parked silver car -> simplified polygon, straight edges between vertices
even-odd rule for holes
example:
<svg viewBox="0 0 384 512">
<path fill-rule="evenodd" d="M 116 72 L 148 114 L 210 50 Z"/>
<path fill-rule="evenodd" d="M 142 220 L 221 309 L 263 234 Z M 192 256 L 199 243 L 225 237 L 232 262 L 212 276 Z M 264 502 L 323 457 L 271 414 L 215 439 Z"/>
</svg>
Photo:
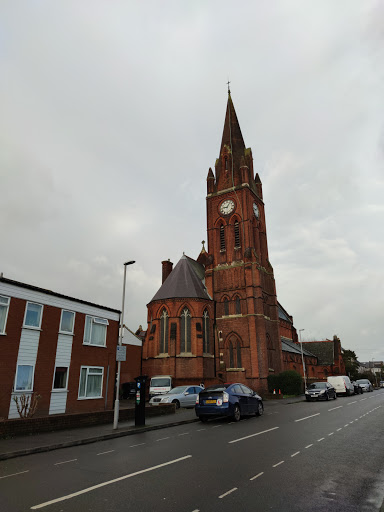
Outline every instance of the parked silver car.
<svg viewBox="0 0 384 512">
<path fill-rule="evenodd" d="M 371 383 L 368 379 L 360 379 L 356 381 L 358 385 L 362 388 L 364 392 L 369 392 L 373 391 L 373 387 Z"/>
<path fill-rule="evenodd" d="M 195 406 L 197 395 L 204 389 L 200 386 L 179 386 L 172 389 L 166 394 L 152 397 L 149 402 L 150 405 L 158 405 L 166 403 L 176 403 L 176 408 L 183 407 L 191 407 L 191 408 Z"/>
</svg>

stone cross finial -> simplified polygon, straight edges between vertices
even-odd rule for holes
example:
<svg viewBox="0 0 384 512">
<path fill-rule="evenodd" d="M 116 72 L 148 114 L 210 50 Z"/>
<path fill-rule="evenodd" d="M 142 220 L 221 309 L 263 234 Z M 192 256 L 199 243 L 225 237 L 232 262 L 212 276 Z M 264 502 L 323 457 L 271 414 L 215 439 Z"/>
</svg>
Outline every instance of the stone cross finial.
<svg viewBox="0 0 384 512">
<path fill-rule="evenodd" d="M 203 246 L 202 249 L 202 251 L 205 251 L 205 246 L 204 248 L 205 241 L 204 240 L 201 242 Z"/>
</svg>

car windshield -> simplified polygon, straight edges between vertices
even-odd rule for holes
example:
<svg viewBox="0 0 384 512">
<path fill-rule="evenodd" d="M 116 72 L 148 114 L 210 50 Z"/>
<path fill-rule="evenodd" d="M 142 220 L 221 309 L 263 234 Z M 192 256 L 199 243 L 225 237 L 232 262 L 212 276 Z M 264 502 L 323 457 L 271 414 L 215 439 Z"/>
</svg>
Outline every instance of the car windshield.
<svg viewBox="0 0 384 512">
<path fill-rule="evenodd" d="M 367 384 L 370 382 L 366 379 L 360 379 L 356 381 L 358 384 Z"/>
<path fill-rule="evenodd" d="M 310 384 L 309 389 L 325 389 L 327 387 L 325 382 L 316 382 L 318 383 L 314 383 Z"/>
<path fill-rule="evenodd" d="M 170 379 L 168 378 L 152 378 L 151 381 L 150 385 L 153 387 L 160 387 L 169 386 L 170 384 Z"/>
<path fill-rule="evenodd" d="M 184 391 L 188 388 L 184 386 L 180 386 L 172 389 L 167 393 L 170 394 L 180 394 L 184 392 Z"/>
</svg>

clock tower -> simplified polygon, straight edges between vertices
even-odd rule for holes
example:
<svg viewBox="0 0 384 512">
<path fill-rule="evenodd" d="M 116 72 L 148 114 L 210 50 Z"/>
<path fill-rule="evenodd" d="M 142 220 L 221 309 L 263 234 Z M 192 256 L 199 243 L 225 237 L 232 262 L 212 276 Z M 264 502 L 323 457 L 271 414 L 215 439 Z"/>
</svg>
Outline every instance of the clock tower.
<svg viewBox="0 0 384 512">
<path fill-rule="evenodd" d="M 224 127 L 219 156 L 215 164 L 215 172 L 209 169 L 207 180 L 207 229 L 208 243 L 207 252 L 203 249 L 199 259 L 205 266 L 205 282 L 208 292 L 215 302 L 216 372 L 223 380 L 242 382 L 257 390 L 267 390 L 267 378 L 269 374 L 282 372 L 282 359 L 276 291 L 273 269 L 269 261 L 266 229 L 265 210 L 262 192 L 262 185 L 258 174 L 254 175 L 252 152 L 245 145 L 231 96 L 229 91 Z"/>
</svg>

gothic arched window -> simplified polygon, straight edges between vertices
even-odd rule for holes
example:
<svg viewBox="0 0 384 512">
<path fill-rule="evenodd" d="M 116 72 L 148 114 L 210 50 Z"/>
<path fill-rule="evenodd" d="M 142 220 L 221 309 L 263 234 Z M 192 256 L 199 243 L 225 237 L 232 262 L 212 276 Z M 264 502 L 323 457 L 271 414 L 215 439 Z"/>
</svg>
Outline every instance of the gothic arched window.
<svg viewBox="0 0 384 512">
<path fill-rule="evenodd" d="M 241 346 L 239 341 L 235 340 L 234 341 L 230 341 L 228 346 L 229 362 L 229 368 L 242 368 Z"/>
<path fill-rule="evenodd" d="M 225 251 L 226 247 L 225 246 L 225 239 L 224 226 L 222 223 L 220 226 L 220 251 Z"/>
<path fill-rule="evenodd" d="M 224 301 L 224 315 L 227 316 L 229 315 L 229 303 L 228 298 L 225 298 Z"/>
<path fill-rule="evenodd" d="M 235 245 L 235 249 L 237 247 L 240 247 L 240 234 L 239 223 L 236 219 L 234 226 Z"/>
<path fill-rule="evenodd" d="M 164 308 L 160 317 L 160 353 L 168 353 L 168 321 L 168 317 L 167 312 Z"/>
<path fill-rule="evenodd" d="M 240 297 L 237 296 L 235 302 L 235 306 L 236 314 L 240 315 L 241 313 L 241 304 Z"/>
<path fill-rule="evenodd" d="M 236 350 L 237 360 L 237 364 L 236 368 L 242 368 L 241 353 L 241 347 L 239 341 L 237 344 Z"/>
<path fill-rule="evenodd" d="M 210 348 L 209 329 L 209 316 L 207 310 L 205 310 L 203 314 L 203 353 L 210 353 Z"/>
<path fill-rule="evenodd" d="M 230 368 L 234 368 L 234 354 L 232 342 L 230 342 L 229 345 L 229 366 Z"/>
<path fill-rule="evenodd" d="M 181 317 L 180 340 L 180 353 L 191 353 L 191 316 L 189 311 L 186 307 L 182 312 Z"/>
<path fill-rule="evenodd" d="M 267 349 L 268 361 L 268 365 L 270 369 L 274 369 L 275 349 L 271 341 L 271 339 L 269 335 L 267 333 Z"/>
</svg>

